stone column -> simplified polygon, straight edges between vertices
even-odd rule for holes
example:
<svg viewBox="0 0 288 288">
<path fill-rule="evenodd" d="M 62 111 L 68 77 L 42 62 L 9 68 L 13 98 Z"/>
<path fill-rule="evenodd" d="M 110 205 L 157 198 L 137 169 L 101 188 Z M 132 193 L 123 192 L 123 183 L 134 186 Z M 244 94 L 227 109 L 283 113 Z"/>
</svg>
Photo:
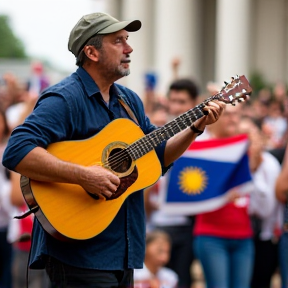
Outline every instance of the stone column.
<svg viewBox="0 0 288 288">
<path fill-rule="evenodd" d="M 133 48 L 133 52 L 131 54 L 130 75 L 119 80 L 120 83 L 135 91 L 141 98 L 144 92 L 144 76 L 146 72 L 152 69 L 153 53 L 153 26 L 154 22 L 153 11 L 153 4 L 154 0 L 122 0 L 122 4 L 121 11 L 122 11 L 121 20 L 139 20 L 142 22 L 142 26 L 140 30 L 136 32 L 130 32 L 128 42 L 131 46 Z"/>
<path fill-rule="evenodd" d="M 104 6 L 105 12 L 109 14 L 118 19 L 120 18 L 121 14 L 121 0 L 95 0 L 98 1 L 102 1 Z"/>
<path fill-rule="evenodd" d="M 179 76 L 194 78 L 196 81 L 199 80 L 200 63 L 200 59 L 199 55 L 200 51 L 200 23 L 199 19 L 200 15 L 199 10 L 200 8 L 201 0 L 155 0 L 156 4 L 155 11 L 155 61 L 157 72 L 159 76 L 159 83 L 158 88 L 160 93 L 166 93 L 169 85 L 173 79 L 171 64 L 173 58 L 178 57 L 181 62 L 179 72 Z"/>
<path fill-rule="evenodd" d="M 90 4 L 91 6 L 91 13 L 98 12 L 107 12 L 107 4 L 105 0 L 91 0 Z M 111 0 L 107 0 L 108 3 Z"/>
<path fill-rule="evenodd" d="M 253 65 L 253 72 L 260 72 L 267 81 L 274 83 L 278 81 L 287 81 L 287 75 L 285 71 L 285 60 L 288 65 L 287 51 L 288 49 L 288 1 L 286 0 L 271 1 L 267 0 L 258 0 L 253 3 L 255 4 L 253 16 L 255 30 L 253 36 L 254 41 L 253 52 L 253 56 L 251 64 Z"/>
<path fill-rule="evenodd" d="M 224 80 L 230 80 L 231 76 L 244 74 L 248 77 L 249 69 L 249 42 L 250 38 L 249 34 L 250 20 L 250 0 L 217 0 L 216 15 L 216 53 L 215 80 L 219 83 L 223 83 Z"/>
</svg>

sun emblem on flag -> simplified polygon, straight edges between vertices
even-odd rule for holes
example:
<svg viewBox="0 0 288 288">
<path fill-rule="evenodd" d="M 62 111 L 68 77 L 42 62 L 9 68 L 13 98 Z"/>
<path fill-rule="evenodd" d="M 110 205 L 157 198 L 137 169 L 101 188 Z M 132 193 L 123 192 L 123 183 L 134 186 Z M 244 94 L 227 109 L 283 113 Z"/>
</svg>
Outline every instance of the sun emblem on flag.
<svg viewBox="0 0 288 288">
<path fill-rule="evenodd" d="M 187 194 L 191 195 L 192 194 L 200 194 L 207 186 L 207 177 L 205 171 L 198 167 L 186 167 L 180 172 L 179 177 L 179 181 L 178 183 L 180 187 L 181 191 L 182 191 Z"/>
</svg>

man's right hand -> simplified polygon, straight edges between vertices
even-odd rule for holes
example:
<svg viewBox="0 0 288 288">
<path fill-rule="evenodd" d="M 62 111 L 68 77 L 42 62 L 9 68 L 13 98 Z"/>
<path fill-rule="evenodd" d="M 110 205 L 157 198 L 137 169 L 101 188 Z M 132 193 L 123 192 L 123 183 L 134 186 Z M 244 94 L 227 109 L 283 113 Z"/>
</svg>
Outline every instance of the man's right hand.
<svg viewBox="0 0 288 288">
<path fill-rule="evenodd" d="M 109 170 L 100 166 L 94 165 L 96 166 L 91 166 L 87 167 L 78 175 L 75 176 L 79 179 L 79 184 L 88 192 L 97 196 L 102 199 L 106 198 L 110 198 L 117 190 L 117 189 L 120 184 L 120 179 Z M 75 171 L 76 173 L 79 174 Z"/>
<path fill-rule="evenodd" d="M 29 178 L 37 181 L 48 182 L 70 183 L 80 185 L 89 193 L 94 194 L 103 199 L 104 197 L 109 198 L 115 193 L 120 183 L 120 179 L 110 171 L 98 165 L 88 166 L 84 166 L 60 160 L 40 147 L 36 147 L 28 153 L 16 167 L 15 171 Z"/>
</svg>

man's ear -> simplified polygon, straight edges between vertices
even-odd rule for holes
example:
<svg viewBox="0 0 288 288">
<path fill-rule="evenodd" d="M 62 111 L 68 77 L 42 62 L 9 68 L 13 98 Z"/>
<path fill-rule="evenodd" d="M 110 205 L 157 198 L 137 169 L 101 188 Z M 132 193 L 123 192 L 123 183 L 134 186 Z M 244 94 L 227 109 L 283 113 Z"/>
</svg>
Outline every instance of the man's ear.
<svg viewBox="0 0 288 288">
<path fill-rule="evenodd" d="M 98 62 L 99 56 L 99 52 L 95 47 L 91 45 L 88 45 L 83 48 L 83 49 L 86 56 L 91 60 L 95 62 Z"/>
</svg>

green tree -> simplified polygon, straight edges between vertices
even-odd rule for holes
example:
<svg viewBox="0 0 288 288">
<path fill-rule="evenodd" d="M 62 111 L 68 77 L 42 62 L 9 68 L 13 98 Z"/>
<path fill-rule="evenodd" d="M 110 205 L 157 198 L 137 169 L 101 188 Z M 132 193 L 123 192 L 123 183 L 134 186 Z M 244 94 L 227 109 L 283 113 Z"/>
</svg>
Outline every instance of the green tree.
<svg viewBox="0 0 288 288">
<path fill-rule="evenodd" d="M 24 46 L 21 40 L 15 36 L 10 26 L 9 19 L 9 17 L 5 15 L 0 15 L 0 58 L 27 58 L 27 57 Z"/>
<path fill-rule="evenodd" d="M 252 71 L 254 72 L 250 73 L 249 81 L 252 88 L 253 89 L 252 98 L 258 96 L 259 91 L 265 88 L 267 88 L 271 90 L 272 92 L 272 85 L 269 83 L 267 81 L 263 75 L 260 71 Z"/>
</svg>

